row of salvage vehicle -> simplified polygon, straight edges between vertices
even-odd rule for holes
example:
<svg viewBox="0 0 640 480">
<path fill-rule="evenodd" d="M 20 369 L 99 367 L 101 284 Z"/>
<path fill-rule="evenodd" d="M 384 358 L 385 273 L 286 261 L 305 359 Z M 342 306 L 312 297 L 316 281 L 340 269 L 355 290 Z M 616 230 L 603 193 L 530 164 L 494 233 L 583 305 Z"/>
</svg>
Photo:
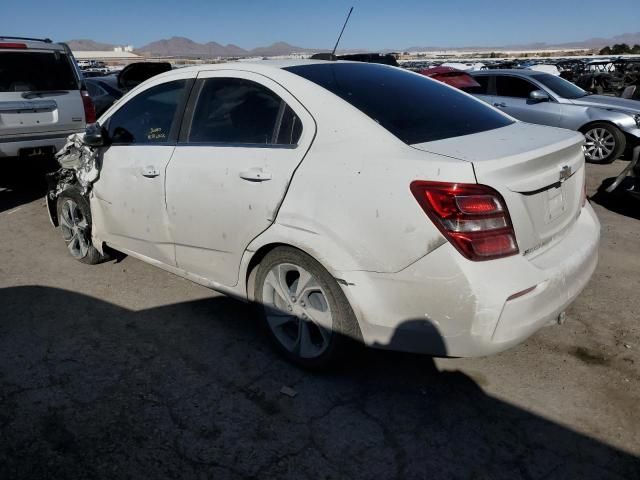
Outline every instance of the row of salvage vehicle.
<svg viewBox="0 0 640 480">
<path fill-rule="evenodd" d="M 319 368 L 345 361 L 352 343 L 446 356 L 475 356 L 496 353 L 519 343 L 540 328 L 554 322 L 588 283 L 598 261 L 599 223 L 585 195 L 584 135 L 567 129 L 525 123 L 468 94 L 420 74 L 386 65 L 329 59 L 230 63 L 185 68 L 162 73 L 131 89 L 84 132 L 72 136 L 57 155 L 62 168 L 52 176 L 47 202 L 52 222 L 59 227 L 71 257 L 88 264 L 102 262 L 114 249 L 226 294 L 254 303 L 276 348 L 289 359 L 304 367 Z M 3 124 L 29 115 L 9 108 L 0 111 Z M 26 40 L 27 50 L 45 47 Z M 48 91 L 39 91 L 37 99 L 51 98 Z"/>
<path fill-rule="evenodd" d="M 528 69 L 485 70 L 466 73 L 442 67 L 420 71 L 421 73 L 449 84 L 476 96 L 487 103 L 522 121 L 576 130 L 584 134 L 586 141 L 584 146 L 586 159 L 594 163 L 610 163 L 624 153 L 629 152 L 640 143 L 640 102 L 616 97 L 592 94 L 559 76 Z"/>
</svg>

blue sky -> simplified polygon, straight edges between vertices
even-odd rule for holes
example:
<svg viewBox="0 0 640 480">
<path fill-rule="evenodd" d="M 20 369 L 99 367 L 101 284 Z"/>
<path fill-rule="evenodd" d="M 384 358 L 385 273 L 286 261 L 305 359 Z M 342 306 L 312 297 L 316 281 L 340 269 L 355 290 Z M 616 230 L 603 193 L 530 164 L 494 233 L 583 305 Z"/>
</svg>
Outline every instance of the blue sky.
<svg viewBox="0 0 640 480">
<path fill-rule="evenodd" d="M 142 45 L 154 40 L 174 36 L 184 36 L 200 42 L 213 41 L 236 44 L 246 49 L 281 41 L 304 47 L 323 48 L 332 47 L 350 5 L 356 8 L 342 40 L 341 48 L 406 48 L 412 46 L 487 46 L 537 42 L 556 43 L 640 31 L 640 8 L 637 0 L 617 0 L 607 3 L 600 0 L 510 0 L 370 1 L 348 1 L 328 0 L 309 2 L 300 1 L 214 0 L 110 0 L 102 1 L 2 0 L 3 5 L 0 10 L 0 34 L 29 36 L 48 36 L 55 40 L 87 38 L 108 43 Z"/>
</svg>

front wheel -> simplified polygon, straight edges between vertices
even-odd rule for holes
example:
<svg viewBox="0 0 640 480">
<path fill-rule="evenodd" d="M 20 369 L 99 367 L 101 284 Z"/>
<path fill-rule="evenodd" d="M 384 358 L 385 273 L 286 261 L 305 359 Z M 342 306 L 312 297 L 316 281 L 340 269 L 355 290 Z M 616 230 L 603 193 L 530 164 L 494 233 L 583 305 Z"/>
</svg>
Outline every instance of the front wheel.
<svg viewBox="0 0 640 480">
<path fill-rule="evenodd" d="M 336 281 L 315 259 L 296 249 L 288 247 L 278 247 L 265 256 L 258 268 L 255 286 L 255 299 L 259 302 L 269 335 L 279 352 L 293 362 L 303 367 L 319 369 L 333 365 L 347 352 L 353 340 L 359 340 L 361 336 L 354 314 L 344 294 Z"/>
<path fill-rule="evenodd" d="M 616 127 L 605 122 L 596 122 L 583 129 L 582 132 L 585 136 L 586 142 L 584 148 L 585 154 L 585 158 L 588 162 L 600 164 L 611 163 L 624 152 L 626 144 L 626 139 L 623 133 Z"/>
<path fill-rule="evenodd" d="M 76 188 L 71 188 L 62 192 L 57 199 L 57 210 L 58 222 L 62 232 L 63 238 L 72 257 L 83 263 L 90 264 L 96 264 L 108 258 L 103 255 L 93 246 L 91 238 L 91 216 L 89 204 L 85 197 Z"/>
</svg>

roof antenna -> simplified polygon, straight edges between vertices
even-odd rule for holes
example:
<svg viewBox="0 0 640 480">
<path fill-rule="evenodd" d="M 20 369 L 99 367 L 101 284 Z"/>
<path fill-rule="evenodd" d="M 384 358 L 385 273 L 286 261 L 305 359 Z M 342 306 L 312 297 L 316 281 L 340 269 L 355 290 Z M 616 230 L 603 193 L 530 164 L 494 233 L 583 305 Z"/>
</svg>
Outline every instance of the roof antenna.
<svg viewBox="0 0 640 480">
<path fill-rule="evenodd" d="M 331 59 L 335 59 L 335 53 L 344 31 L 354 7 L 352 6 L 349 11 L 341 31 L 331 54 Z"/>
</svg>

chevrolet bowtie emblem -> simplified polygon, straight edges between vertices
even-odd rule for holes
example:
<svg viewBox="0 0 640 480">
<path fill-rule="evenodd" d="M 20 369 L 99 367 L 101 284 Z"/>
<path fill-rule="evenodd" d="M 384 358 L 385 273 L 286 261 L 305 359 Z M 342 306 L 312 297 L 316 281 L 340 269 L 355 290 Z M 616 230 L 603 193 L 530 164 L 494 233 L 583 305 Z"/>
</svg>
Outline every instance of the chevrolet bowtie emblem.
<svg viewBox="0 0 640 480">
<path fill-rule="evenodd" d="M 560 171 L 559 176 L 559 180 L 561 183 L 565 181 L 569 178 L 570 178 L 572 174 L 572 170 L 571 167 L 564 165 Z"/>
</svg>

